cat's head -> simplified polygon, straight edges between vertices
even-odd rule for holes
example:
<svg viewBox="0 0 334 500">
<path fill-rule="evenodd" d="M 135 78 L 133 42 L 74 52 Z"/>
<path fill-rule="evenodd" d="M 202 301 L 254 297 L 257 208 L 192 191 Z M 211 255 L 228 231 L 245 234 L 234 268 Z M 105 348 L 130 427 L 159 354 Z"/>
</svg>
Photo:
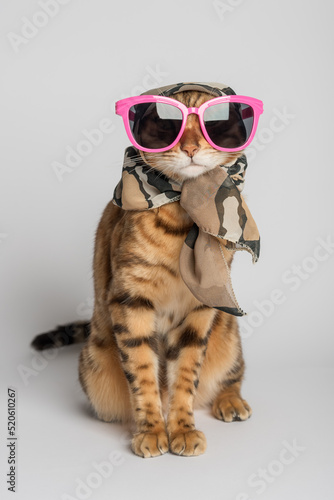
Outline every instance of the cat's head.
<svg viewBox="0 0 334 500">
<path fill-rule="evenodd" d="M 215 168 L 216 166 L 228 163 L 235 160 L 243 154 L 243 151 L 231 152 L 226 152 L 215 149 L 207 142 L 201 130 L 198 116 L 194 114 L 190 114 L 187 119 L 186 127 L 180 140 L 174 147 L 167 151 L 155 153 L 140 151 L 140 154 L 146 163 L 156 170 L 162 172 L 168 177 L 177 181 L 182 182 L 187 179 L 196 177 Z M 190 107 L 198 107 L 203 103 L 213 98 L 209 93 L 192 90 L 188 90 L 169 96 Z"/>
</svg>

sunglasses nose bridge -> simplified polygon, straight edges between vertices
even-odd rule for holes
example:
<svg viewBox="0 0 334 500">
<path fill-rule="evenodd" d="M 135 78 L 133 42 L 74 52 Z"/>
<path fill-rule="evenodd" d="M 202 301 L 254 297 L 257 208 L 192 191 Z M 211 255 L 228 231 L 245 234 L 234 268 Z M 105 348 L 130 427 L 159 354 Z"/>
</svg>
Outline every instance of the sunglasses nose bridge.
<svg viewBox="0 0 334 500">
<path fill-rule="evenodd" d="M 189 107 L 188 110 L 188 115 L 191 114 L 198 114 L 198 108 L 194 107 Z"/>
<path fill-rule="evenodd" d="M 186 115 L 187 120 L 187 124 L 193 123 L 193 120 L 195 117 L 192 119 L 190 119 L 190 115 L 197 115 L 198 118 L 199 116 L 198 108 L 194 107 L 190 107 L 188 108 L 187 109 L 187 117 Z"/>
</svg>

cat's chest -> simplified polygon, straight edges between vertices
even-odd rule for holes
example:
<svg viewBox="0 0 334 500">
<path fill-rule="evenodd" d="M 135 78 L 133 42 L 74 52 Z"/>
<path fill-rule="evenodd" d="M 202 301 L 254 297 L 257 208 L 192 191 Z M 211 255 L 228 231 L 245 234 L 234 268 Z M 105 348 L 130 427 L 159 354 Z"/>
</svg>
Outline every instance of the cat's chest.
<svg viewBox="0 0 334 500">
<path fill-rule="evenodd" d="M 174 283 L 174 288 L 169 290 L 168 295 L 164 297 L 164 301 L 156 307 L 155 326 L 157 332 L 163 334 L 178 326 L 189 313 L 193 309 L 200 304 L 200 303 L 189 290 L 182 280 L 179 280 Z"/>
</svg>

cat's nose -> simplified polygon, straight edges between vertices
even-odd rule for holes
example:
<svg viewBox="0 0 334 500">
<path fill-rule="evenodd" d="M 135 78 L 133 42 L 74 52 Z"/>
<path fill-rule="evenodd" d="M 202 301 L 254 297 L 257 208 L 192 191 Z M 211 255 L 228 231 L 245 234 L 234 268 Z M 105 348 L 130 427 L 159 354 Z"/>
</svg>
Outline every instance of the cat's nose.
<svg viewBox="0 0 334 500">
<path fill-rule="evenodd" d="M 201 148 L 197 145 L 191 144 L 185 144 L 181 146 L 181 150 L 185 152 L 188 156 L 192 158 L 199 150 Z"/>
</svg>

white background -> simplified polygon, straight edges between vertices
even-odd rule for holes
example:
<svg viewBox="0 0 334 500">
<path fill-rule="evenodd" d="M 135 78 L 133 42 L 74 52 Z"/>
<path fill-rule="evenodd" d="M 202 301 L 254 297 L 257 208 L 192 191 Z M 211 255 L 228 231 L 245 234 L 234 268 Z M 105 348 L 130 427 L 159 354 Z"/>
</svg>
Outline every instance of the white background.
<svg viewBox="0 0 334 500">
<path fill-rule="evenodd" d="M 43 1 L 3 0 L 0 8 L 1 98 L 0 198 L 1 326 L 1 445 L 0 496 L 25 500 L 84 498 L 83 490 L 74 492 L 79 480 L 91 480 L 95 462 L 107 461 L 110 453 L 119 450 L 121 463 L 97 486 L 85 491 L 86 498 L 101 499 L 161 498 L 231 500 L 332 499 L 333 441 L 333 290 L 334 248 L 319 246 L 319 241 L 334 241 L 332 185 L 333 101 L 333 4 L 328 0 L 252 0 L 223 0 L 219 3 L 201 0 L 139 1 L 65 0 L 53 17 L 40 14 Z M 188 459 L 171 455 L 144 461 L 130 453 L 126 427 L 102 423 L 92 417 L 77 379 L 78 346 L 61 349 L 50 359 L 39 357 L 28 346 L 34 335 L 65 322 L 90 317 L 93 299 L 91 266 L 95 228 L 119 178 L 124 149 L 128 144 L 121 118 L 114 115 L 114 101 L 154 87 L 184 81 L 226 82 L 238 93 L 263 99 L 264 107 L 255 144 L 250 147 L 245 196 L 262 235 L 261 261 L 253 267 L 249 255 L 238 255 L 233 266 L 233 279 L 239 303 L 250 314 L 240 321 L 248 370 L 243 392 L 255 411 L 247 423 L 224 424 L 213 419 L 207 410 L 197 412 L 198 427 L 206 433 L 209 448 L 204 456 Z M 7 493 L 6 398 L 7 386 L 15 386 L 18 395 L 17 494 Z M 56 176 L 55 162 L 65 164 L 68 148 L 76 149 L 85 138 L 84 131 L 95 129 L 107 118 L 114 128 L 67 172 Z M 295 457 L 283 450 L 294 442 L 299 447 Z M 268 470 L 259 486 L 260 468 Z M 28 20 L 44 26 L 27 28 Z M 282 463 L 282 456 L 292 457 L 289 464 Z"/>
</svg>

